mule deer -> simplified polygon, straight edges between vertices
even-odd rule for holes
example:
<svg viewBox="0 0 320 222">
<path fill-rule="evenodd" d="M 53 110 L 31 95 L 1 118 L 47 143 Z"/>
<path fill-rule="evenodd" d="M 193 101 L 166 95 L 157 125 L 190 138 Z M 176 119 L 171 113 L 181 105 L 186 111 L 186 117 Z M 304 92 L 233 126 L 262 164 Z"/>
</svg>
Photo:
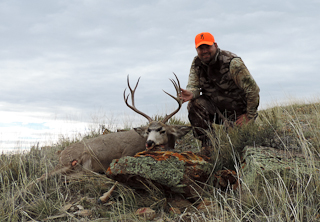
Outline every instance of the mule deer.
<svg viewBox="0 0 320 222">
<path fill-rule="evenodd" d="M 176 74 L 175 76 L 177 81 L 170 79 L 178 95 L 175 97 L 164 91 L 167 94 L 177 101 L 179 105 L 177 109 L 160 121 L 155 121 L 150 117 L 136 108 L 134 102 L 134 97 L 135 91 L 139 83 L 140 77 L 138 80 L 134 89 L 131 88 L 129 82 L 129 77 L 127 77 L 127 82 L 130 93 L 126 96 L 126 90 L 124 90 L 124 100 L 127 106 L 137 113 L 146 118 L 149 122 L 148 126 L 134 128 L 133 130 L 102 135 L 95 138 L 84 140 L 84 141 L 72 144 L 60 153 L 59 163 L 52 172 L 39 178 L 38 182 L 57 174 L 66 174 L 84 169 L 90 171 L 102 173 L 106 171 L 113 159 L 118 159 L 125 156 L 133 156 L 137 153 L 145 150 L 145 149 L 149 150 L 157 148 L 164 150 L 174 149 L 176 139 L 180 138 L 190 131 L 191 126 L 166 125 L 165 123 L 180 110 L 182 103 L 179 97 L 180 91 L 180 84 Z M 131 93 L 132 106 L 128 102 L 128 98 Z"/>
</svg>

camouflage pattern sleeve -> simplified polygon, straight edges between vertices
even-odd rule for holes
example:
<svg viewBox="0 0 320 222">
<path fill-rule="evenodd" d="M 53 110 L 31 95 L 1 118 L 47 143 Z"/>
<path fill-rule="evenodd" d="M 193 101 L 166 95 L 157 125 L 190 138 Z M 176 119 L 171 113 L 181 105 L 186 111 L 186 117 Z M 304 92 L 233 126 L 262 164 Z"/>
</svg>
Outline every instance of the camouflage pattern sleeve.
<svg viewBox="0 0 320 222">
<path fill-rule="evenodd" d="M 188 84 L 186 88 L 188 90 L 192 92 L 193 94 L 193 98 L 196 98 L 200 96 L 200 83 L 199 78 L 197 72 L 198 74 L 198 67 L 195 66 L 195 61 L 197 57 L 198 56 L 196 56 L 193 61 L 191 66 L 188 80 Z"/>
<path fill-rule="evenodd" d="M 246 96 L 247 108 L 247 114 L 249 119 L 252 119 L 256 117 L 257 113 L 257 109 L 259 105 L 259 94 L 260 90 L 258 86 L 247 68 L 241 58 L 233 58 L 230 64 L 230 70 L 231 76 L 234 80 L 236 84 L 239 88 L 244 90 Z"/>
</svg>

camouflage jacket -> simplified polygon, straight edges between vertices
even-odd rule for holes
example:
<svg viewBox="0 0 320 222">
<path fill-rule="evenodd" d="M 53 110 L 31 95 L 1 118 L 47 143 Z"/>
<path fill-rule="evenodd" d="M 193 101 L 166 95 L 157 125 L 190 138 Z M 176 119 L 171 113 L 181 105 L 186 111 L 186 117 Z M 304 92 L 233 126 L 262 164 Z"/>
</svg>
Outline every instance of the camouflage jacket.
<svg viewBox="0 0 320 222">
<path fill-rule="evenodd" d="M 260 90 L 258 86 L 240 57 L 230 52 L 218 49 L 214 59 L 208 64 L 202 63 L 198 56 L 195 57 L 192 63 L 189 76 L 188 84 L 186 89 L 192 91 L 195 100 L 201 94 L 210 97 L 218 109 L 222 112 L 226 112 L 227 115 L 233 114 L 240 115 L 246 112 L 250 120 L 257 115 L 257 110 L 259 103 L 259 94 Z"/>
</svg>

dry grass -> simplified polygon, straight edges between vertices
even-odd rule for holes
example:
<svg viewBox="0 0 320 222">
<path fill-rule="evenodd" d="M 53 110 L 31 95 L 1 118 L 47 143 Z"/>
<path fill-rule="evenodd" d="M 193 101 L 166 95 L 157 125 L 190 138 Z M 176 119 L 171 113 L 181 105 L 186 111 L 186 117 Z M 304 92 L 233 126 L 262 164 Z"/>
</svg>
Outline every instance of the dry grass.
<svg viewBox="0 0 320 222">
<path fill-rule="evenodd" d="M 215 146 L 212 161 L 215 165 L 215 170 L 227 168 L 236 170 L 241 175 L 241 155 L 245 146 L 263 146 L 272 147 L 289 152 L 300 152 L 308 160 L 306 168 L 297 168 L 289 173 L 277 171 L 267 174 L 262 170 L 258 170 L 259 176 L 252 185 L 242 181 L 241 189 L 222 191 L 213 187 L 211 181 L 209 181 L 204 194 L 186 211 L 180 214 L 168 213 L 168 201 L 171 197 L 166 196 L 155 187 L 139 192 L 119 184 L 107 204 L 99 205 L 96 201 L 100 195 L 112 186 L 114 182 L 102 175 L 90 174 L 77 178 L 67 180 L 62 176 L 53 178 L 38 184 L 33 183 L 35 179 L 54 168 L 58 161 L 56 152 L 63 149 L 74 141 L 64 138 L 54 146 L 44 149 L 35 146 L 27 153 L 0 156 L 0 221 L 110 221 L 142 221 L 133 214 L 140 207 L 150 207 L 157 211 L 157 219 L 161 218 L 166 221 L 320 221 L 320 185 L 318 160 L 320 149 L 320 102 L 310 104 L 293 104 L 285 106 L 277 106 L 259 112 L 259 116 L 255 123 L 243 127 L 226 130 L 219 126 L 212 126 L 215 134 L 209 133 Z M 198 144 L 190 132 L 184 139 L 179 141 L 178 150 L 190 149 L 195 151 L 199 149 Z M 69 204 L 78 205 L 90 210 L 92 214 L 88 217 L 78 216 L 65 207 Z M 199 211 L 196 207 L 200 202 L 212 202 Z M 102 133 L 98 131 L 85 136 L 92 137 Z M 182 122 L 174 119 L 173 124 Z"/>
</svg>

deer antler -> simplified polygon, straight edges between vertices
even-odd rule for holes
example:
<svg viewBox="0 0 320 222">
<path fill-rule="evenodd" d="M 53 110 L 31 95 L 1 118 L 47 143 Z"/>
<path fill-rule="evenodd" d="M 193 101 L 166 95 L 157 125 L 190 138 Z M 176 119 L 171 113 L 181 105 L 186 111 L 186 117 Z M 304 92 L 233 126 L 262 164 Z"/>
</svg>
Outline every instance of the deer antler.
<svg viewBox="0 0 320 222">
<path fill-rule="evenodd" d="M 164 92 L 168 95 L 174 99 L 178 102 L 179 106 L 175 111 L 170 114 L 165 116 L 165 118 L 161 121 L 164 123 L 165 123 L 174 115 L 179 111 L 182 105 L 182 101 L 179 96 L 180 92 L 181 94 L 181 89 L 179 80 L 175 73 L 172 73 L 175 75 L 177 82 L 175 80 L 171 79 L 170 80 L 174 86 L 176 90 L 177 96 L 175 97 L 165 91 Z"/>
<path fill-rule="evenodd" d="M 130 92 L 126 97 L 126 88 L 124 91 L 124 100 L 127 106 L 137 113 L 143 116 L 148 119 L 149 122 L 152 122 L 153 121 L 152 118 L 151 118 L 146 114 L 140 111 L 135 107 L 134 102 L 134 94 L 140 80 L 140 76 L 139 78 L 134 89 L 132 90 L 131 86 L 130 88 L 129 79 L 129 74 L 127 77 L 127 81 L 128 87 L 130 91 Z M 128 102 L 128 98 L 130 94 L 131 92 L 131 97 L 132 105 L 129 105 Z"/>
</svg>

